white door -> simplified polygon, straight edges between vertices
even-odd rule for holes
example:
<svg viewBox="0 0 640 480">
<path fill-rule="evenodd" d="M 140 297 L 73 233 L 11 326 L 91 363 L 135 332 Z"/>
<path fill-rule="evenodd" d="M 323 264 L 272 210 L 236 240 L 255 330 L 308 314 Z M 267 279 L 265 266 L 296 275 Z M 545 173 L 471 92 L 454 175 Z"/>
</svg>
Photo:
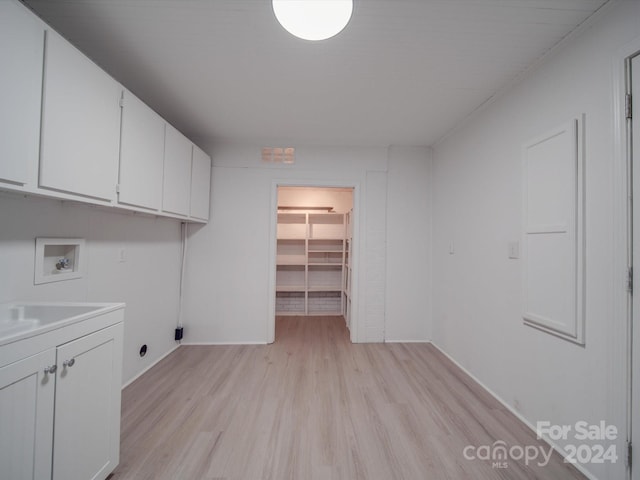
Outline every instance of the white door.
<svg viewBox="0 0 640 480">
<path fill-rule="evenodd" d="M 42 88 L 44 45 L 44 25 L 22 5 L 17 2 L 1 1 L 0 6 L 0 87 L 0 158 L 0 179 L 20 184 L 34 183 L 39 155 L 41 95 Z"/>
<path fill-rule="evenodd" d="M 631 161 L 633 176 L 633 217 L 632 221 L 633 227 L 633 283 L 635 287 L 632 306 L 633 337 L 632 356 L 632 405 L 631 409 L 632 419 L 632 444 L 634 445 L 632 457 L 632 479 L 640 480 L 640 289 L 640 159 L 640 155 L 633 155 L 633 148 L 631 147 Z M 636 95 L 636 100 L 633 104 L 630 134 L 631 138 L 630 145 L 640 146 L 640 91 L 640 53 L 631 60 L 631 91 Z"/>
<path fill-rule="evenodd" d="M 115 369 L 122 364 L 117 360 L 121 354 L 122 325 L 121 323 L 60 346 L 57 350 L 58 375 L 56 389 L 53 476 L 53 480 L 86 479 L 104 479 L 114 469 L 118 462 L 120 394 L 121 390 L 121 373 Z"/>
<path fill-rule="evenodd" d="M 104 200 L 115 199 L 118 170 L 120 139 L 120 100 L 122 93 L 122 87 L 94 63 L 58 34 L 51 30 L 46 30 L 46 37 L 42 116 L 40 172 L 39 182 L 42 187 Z"/>
<path fill-rule="evenodd" d="M 56 377 L 55 370 L 45 374 L 45 369 L 55 366 L 55 349 L 52 348 L 36 355 L 0 368 L 0 480 L 27 480 L 51 478 L 51 457 L 53 434 L 54 397 Z"/>
<path fill-rule="evenodd" d="M 171 125 L 167 124 L 165 138 L 164 167 L 163 194 L 162 211 L 185 216 L 189 215 L 192 166 L 192 144 L 187 138 Z"/>
<path fill-rule="evenodd" d="M 209 217 L 210 192 L 211 184 L 211 158 L 194 144 L 193 149 L 191 183 L 190 217 L 207 221 Z"/>
<path fill-rule="evenodd" d="M 131 93 L 125 90 L 123 98 L 121 143 L 119 177 L 119 188 L 118 199 L 119 203 L 156 210 L 160 209 L 161 205 L 162 193 L 165 129 L 165 121 L 154 111 Z"/>
</svg>

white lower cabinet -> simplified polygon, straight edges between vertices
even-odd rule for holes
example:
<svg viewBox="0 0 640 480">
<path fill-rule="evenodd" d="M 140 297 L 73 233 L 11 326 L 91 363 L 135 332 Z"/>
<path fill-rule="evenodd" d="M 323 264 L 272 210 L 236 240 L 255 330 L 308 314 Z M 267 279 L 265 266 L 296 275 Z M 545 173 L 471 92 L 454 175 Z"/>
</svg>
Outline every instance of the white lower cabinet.
<svg viewBox="0 0 640 480">
<path fill-rule="evenodd" d="M 53 480 L 88 479 L 105 479 L 117 465 L 119 460 L 121 385 L 121 365 L 123 324 L 121 323 L 57 347 L 57 358 L 58 372 L 55 397 L 53 475 Z"/>
<path fill-rule="evenodd" d="M 52 450 L 55 382 L 55 374 L 48 374 L 44 371 L 55 364 L 56 354 L 55 347 L 4 367 L 0 368 L 0 466 L 0 480 L 21 480 L 50 479 L 52 470 L 51 455 Z"/>
<path fill-rule="evenodd" d="M 120 322 L 71 340 L 0 368 L 0 480 L 38 480 L 42 479 L 73 480 L 105 479 L 117 466 L 119 459 L 123 324 Z M 30 351 L 37 345 L 43 345 L 42 338 L 33 337 L 15 343 L 24 343 L 24 351 Z M 62 337 L 58 333 L 52 337 L 59 341 Z"/>
</svg>

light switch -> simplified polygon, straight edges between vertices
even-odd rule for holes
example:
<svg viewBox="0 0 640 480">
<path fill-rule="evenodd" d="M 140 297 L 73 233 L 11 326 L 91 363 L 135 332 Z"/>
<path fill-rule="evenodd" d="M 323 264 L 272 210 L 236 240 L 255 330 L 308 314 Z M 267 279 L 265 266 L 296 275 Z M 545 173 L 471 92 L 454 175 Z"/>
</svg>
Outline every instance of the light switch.
<svg viewBox="0 0 640 480">
<path fill-rule="evenodd" d="M 508 243 L 508 258 L 511 259 L 519 259 L 520 255 L 520 250 L 519 241 L 513 241 Z"/>
</svg>

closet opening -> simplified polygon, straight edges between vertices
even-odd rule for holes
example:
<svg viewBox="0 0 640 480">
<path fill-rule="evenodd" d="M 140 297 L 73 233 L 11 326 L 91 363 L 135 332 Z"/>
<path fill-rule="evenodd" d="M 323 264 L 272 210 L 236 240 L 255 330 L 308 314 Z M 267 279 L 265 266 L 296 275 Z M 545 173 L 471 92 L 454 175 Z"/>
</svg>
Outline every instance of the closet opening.
<svg viewBox="0 0 640 480">
<path fill-rule="evenodd" d="M 275 340 L 279 339 L 278 324 L 291 324 L 291 317 L 296 317 L 294 322 L 332 321 L 343 322 L 347 329 L 351 329 L 352 280 L 353 276 L 353 221 L 354 187 L 277 186 L 277 211 L 275 242 Z"/>
</svg>

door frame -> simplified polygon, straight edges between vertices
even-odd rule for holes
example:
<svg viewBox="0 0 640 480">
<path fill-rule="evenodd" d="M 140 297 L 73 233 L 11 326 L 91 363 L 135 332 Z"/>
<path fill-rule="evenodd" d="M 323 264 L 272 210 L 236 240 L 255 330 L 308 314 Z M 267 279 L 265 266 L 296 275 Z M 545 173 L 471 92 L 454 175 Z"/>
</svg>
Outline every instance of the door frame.
<svg viewBox="0 0 640 480">
<path fill-rule="evenodd" d="M 269 310 L 266 331 L 267 343 L 273 343 L 275 339 L 275 327 L 276 307 L 275 303 L 276 289 L 277 232 L 278 187 L 348 188 L 353 188 L 353 199 L 351 223 L 352 229 L 351 260 L 352 267 L 351 286 L 350 341 L 357 344 L 360 319 L 359 313 L 359 281 L 358 277 L 360 242 L 360 211 L 361 187 L 360 181 L 348 180 L 285 179 L 272 180 L 270 204 L 269 263 L 268 293 L 269 297 Z"/>
</svg>

